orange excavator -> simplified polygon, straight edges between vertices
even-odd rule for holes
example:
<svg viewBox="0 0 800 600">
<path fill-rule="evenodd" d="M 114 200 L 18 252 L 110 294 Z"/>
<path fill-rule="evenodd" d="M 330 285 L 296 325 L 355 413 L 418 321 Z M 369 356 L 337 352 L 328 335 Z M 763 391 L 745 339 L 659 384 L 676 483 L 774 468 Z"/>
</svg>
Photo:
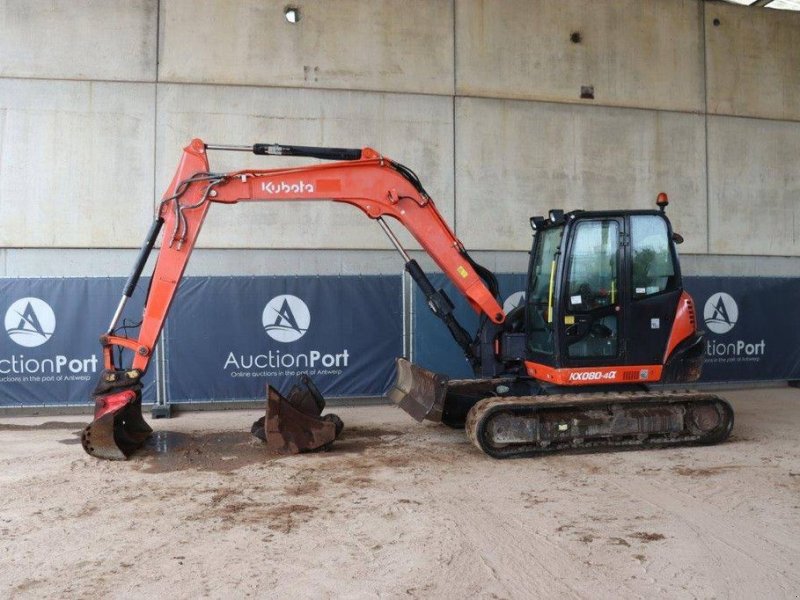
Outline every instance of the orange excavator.
<svg viewBox="0 0 800 600">
<path fill-rule="evenodd" d="M 534 234 L 525 301 L 507 314 L 500 305 L 496 277 L 474 261 L 446 223 L 413 171 L 369 148 L 354 149 L 263 144 L 248 146 L 209 145 L 196 138 L 185 148 L 179 167 L 163 198 L 107 332 L 101 338 L 105 365 L 94 392 L 95 418 L 82 432 L 82 446 L 91 456 L 123 460 L 143 444 L 151 432 L 141 413 L 141 382 L 210 205 L 258 201 L 324 200 L 352 204 L 381 226 L 405 262 L 405 269 L 422 291 L 431 310 L 445 325 L 473 368 L 475 379 L 453 381 L 399 358 L 390 398 L 419 422 L 425 419 L 463 428 L 480 450 L 495 458 L 530 456 L 558 451 L 710 444 L 726 440 L 733 425 L 733 411 L 726 400 L 705 392 L 652 390 L 652 384 L 682 384 L 698 380 L 704 357 L 703 333 L 697 330 L 693 300 L 683 289 L 675 244 L 682 241 L 666 217 L 667 197 L 661 193 L 654 210 L 550 212 L 530 219 Z M 253 424 L 252 432 L 276 452 L 301 452 L 329 447 L 344 427 L 336 415 L 322 415 L 326 402 L 309 378 L 303 375 L 286 396 L 268 386 L 266 416 Z M 453 303 L 442 289 L 437 290 L 389 227 L 389 217 L 402 223 L 481 318 L 478 332 L 472 336 L 455 320 Z M 218 173 L 210 171 L 206 150 L 251 152 L 257 155 L 298 156 L 334 161 L 293 168 Z M 165 228 L 137 336 L 117 335 L 117 325 L 162 229 Z M 128 365 L 118 358 L 125 349 L 133 355 Z"/>
</svg>

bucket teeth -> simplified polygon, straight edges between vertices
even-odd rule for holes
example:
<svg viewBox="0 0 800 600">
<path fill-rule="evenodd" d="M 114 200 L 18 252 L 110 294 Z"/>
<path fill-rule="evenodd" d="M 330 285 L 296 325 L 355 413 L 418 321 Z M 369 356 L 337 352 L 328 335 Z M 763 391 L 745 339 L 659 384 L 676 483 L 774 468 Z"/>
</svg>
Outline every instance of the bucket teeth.
<svg viewBox="0 0 800 600">
<path fill-rule="evenodd" d="M 396 362 L 397 370 L 397 376 L 393 387 L 389 390 L 388 395 L 391 400 L 416 420 L 420 422 L 426 419 L 435 422 L 441 422 L 447 392 L 448 378 L 413 364 L 403 358 L 398 358 Z"/>
<path fill-rule="evenodd" d="M 253 423 L 251 433 L 266 443 L 269 450 L 278 453 L 292 454 L 327 449 L 343 430 L 343 423 L 339 417 L 333 414 L 320 416 L 325 404 L 324 399 L 308 377 L 302 376 L 300 382 L 292 388 L 286 398 L 271 386 L 267 386 L 267 402 L 266 415 Z"/>
</svg>

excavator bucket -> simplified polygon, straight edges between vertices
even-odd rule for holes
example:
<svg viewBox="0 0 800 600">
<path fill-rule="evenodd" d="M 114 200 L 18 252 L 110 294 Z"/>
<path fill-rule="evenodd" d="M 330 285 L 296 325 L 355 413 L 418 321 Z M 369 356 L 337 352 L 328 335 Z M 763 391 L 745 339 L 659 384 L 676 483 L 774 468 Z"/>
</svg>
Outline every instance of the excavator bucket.
<svg viewBox="0 0 800 600">
<path fill-rule="evenodd" d="M 125 371 L 111 371 L 103 371 L 93 395 L 95 402 L 94 420 L 83 431 L 81 437 L 82 446 L 87 453 L 96 457 L 111 460 L 125 460 L 147 440 L 152 430 L 143 418 L 141 410 L 141 387 L 140 374 L 137 370 Z"/>
<path fill-rule="evenodd" d="M 435 422 L 441 422 L 448 388 L 448 377 L 425 369 L 413 364 L 404 358 L 398 358 L 396 362 L 397 376 L 393 387 L 389 390 L 388 395 L 391 400 L 416 420 L 420 422 L 426 419 Z"/>
<path fill-rule="evenodd" d="M 325 406 L 324 399 L 312 381 L 306 375 L 302 375 L 298 384 L 293 387 L 285 399 L 274 387 L 267 386 L 267 402 L 266 415 L 253 423 L 251 433 L 266 443 L 269 450 L 278 453 L 291 454 L 328 449 L 344 428 L 340 418 L 334 414 L 320 415 Z"/>
</svg>

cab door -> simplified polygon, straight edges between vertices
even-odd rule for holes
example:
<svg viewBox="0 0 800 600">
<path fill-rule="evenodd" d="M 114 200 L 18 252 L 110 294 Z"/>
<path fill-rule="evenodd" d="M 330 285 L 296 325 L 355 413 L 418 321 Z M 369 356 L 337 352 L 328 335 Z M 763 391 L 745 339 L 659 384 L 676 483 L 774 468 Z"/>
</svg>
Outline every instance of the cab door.
<svg viewBox="0 0 800 600">
<path fill-rule="evenodd" d="M 625 218 L 588 218 L 576 220 L 572 225 L 559 304 L 560 349 L 561 365 L 568 367 L 600 366 L 621 364 L 623 359 L 624 324 L 620 309 L 623 302 L 620 284 L 624 261 L 622 241 L 625 233 Z"/>
<path fill-rule="evenodd" d="M 628 287 L 630 302 L 627 310 L 628 336 L 626 343 L 626 365 L 662 365 L 666 347 L 673 324 L 682 290 L 679 270 L 667 220 L 661 214 L 632 215 L 628 217 L 630 237 L 630 277 Z"/>
<path fill-rule="evenodd" d="M 556 336 L 554 321 L 554 292 L 564 230 L 564 224 L 537 230 L 531 255 L 532 259 L 529 266 L 525 320 L 526 342 L 526 356 L 533 362 L 550 366 L 555 366 Z"/>
</svg>

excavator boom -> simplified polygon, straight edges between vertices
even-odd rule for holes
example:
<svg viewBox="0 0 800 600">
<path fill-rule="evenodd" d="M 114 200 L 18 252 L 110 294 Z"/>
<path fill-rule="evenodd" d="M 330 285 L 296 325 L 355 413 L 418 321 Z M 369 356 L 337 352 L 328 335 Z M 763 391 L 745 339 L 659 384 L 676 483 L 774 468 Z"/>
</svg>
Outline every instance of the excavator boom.
<svg viewBox="0 0 800 600">
<path fill-rule="evenodd" d="M 184 150 L 179 166 L 162 200 L 107 332 L 101 338 L 105 366 L 95 393 L 95 421 L 84 430 L 83 447 L 90 454 L 107 458 L 125 458 L 151 431 L 141 416 L 141 378 L 149 367 L 157 341 L 211 204 L 232 204 L 243 202 L 314 200 L 348 203 L 379 223 L 406 262 L 406 270 L 421 287 L 432 310 L 445 323 L 471 363 L 479 362 L 472 338 L 453 317 L 453 304 L 442 290 L 436 291 L 417 262 L 410 257 L 388 226 L 387 217 L 397 220 L 407 229 L 476 311 L 498 325 L 506 318 L 497 298 L 496 284 L 491 273 L 474 263 L 441 215 L 413 171 L 369 148 L 351 149 L 256 144 L 251 147 L 208 145 L 195 138 Z M 244 170 L 225 173 L 211 172 L 206 150 L 251 151 L 258 155 L 303 156 L 338 161 L 307 166 L 266 170 Z M 117 324 L 161 232 L 164 231 L 137 337 L 116 335 Z M 126 349 L 134 354 L 130 365 L 115 364 L 115 351 Z M 406 403 L 427 402 L 426 398 L 412 393 L 405 395 Z M 285 447 L 299 446 L 293 440 L 285 440 Z M 278 406 L 278 394 L 273 390 L 273 405 Z"/>
<path fill-rule="evenodd" d="M 505 315 L 495 296 L 477 271 L 477 267 L 441 216 L 434 203 L 408 169 L 368 148 L 347 151 L 342 156 L 353 157 L 357 151 L 361 157 L 349 161 L 284 169 L 239 171 L 228 173 L 210 173 L 205 144 L 196 138 L 185 150 L 179 167 L 163 199 L 116 314 L 107 334 L 102 340 L 106 369 L 114 368 L 111 348 L 116 345 L 133 350 L 135 354 L 132 367 L 144 373 L 147 369 L 158 337 L 211 203 L 234 204 L 240 202 L 320 200 L 346 203 L 357 207 L 388 230 L 385 218 L 390 217 L 400 221 L 447 276 L 476 312 L 484 314 L 495 323 L 502 323 Z M 148 256 L 162 228 L 165 232 L 145 307 L 139 335 L 136 339 L 112 335 L 127 298 L 132 294 Z M 253 152 L 265 154 L 264 148 L 286 148 L 278 145 L 256 144 Z M 415 262 L 409 258 L 413 277 L 425 277 Z M 400 243 L 392 236 L 393 243 Z"/>
</svg>

